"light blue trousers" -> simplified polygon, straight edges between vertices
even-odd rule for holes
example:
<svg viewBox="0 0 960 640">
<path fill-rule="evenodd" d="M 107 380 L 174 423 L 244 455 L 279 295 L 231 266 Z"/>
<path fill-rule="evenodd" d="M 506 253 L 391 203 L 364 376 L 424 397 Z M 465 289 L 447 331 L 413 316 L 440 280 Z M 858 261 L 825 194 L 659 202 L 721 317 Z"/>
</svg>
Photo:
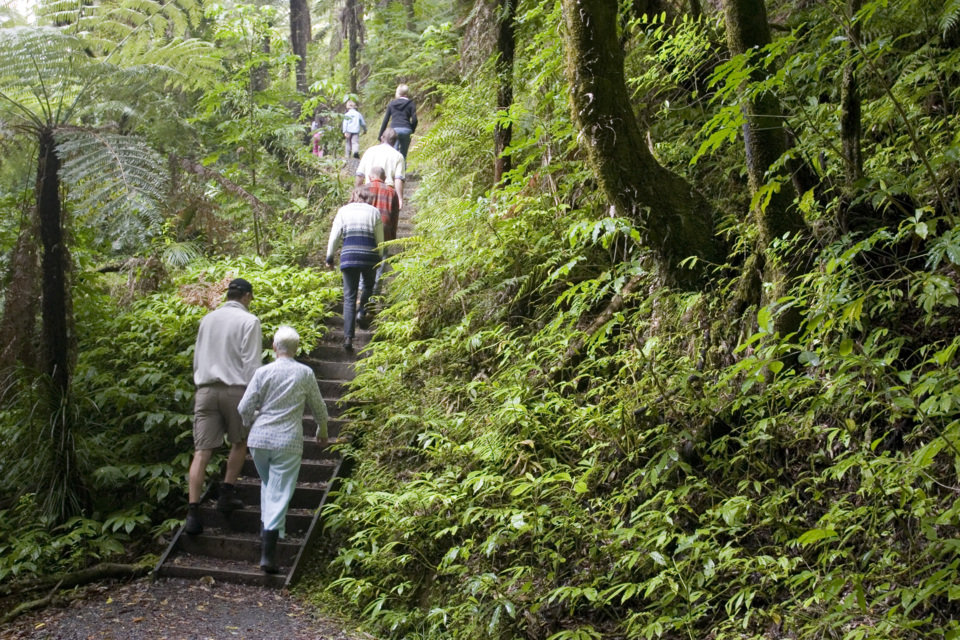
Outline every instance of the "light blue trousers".
<svg viewBox="0 0 960 640">
<path fill-rule="evenodd" d="M 278 530 L 280 538 L 285 538 L 285 521 L 287 510 L 294 493 L 301 464 L 302 454 L 298 452 L 289 452 L 258 448 L 250 448 L 251 455 L 261 479 L 261 517 L 264 530 Z"/>
</svg>

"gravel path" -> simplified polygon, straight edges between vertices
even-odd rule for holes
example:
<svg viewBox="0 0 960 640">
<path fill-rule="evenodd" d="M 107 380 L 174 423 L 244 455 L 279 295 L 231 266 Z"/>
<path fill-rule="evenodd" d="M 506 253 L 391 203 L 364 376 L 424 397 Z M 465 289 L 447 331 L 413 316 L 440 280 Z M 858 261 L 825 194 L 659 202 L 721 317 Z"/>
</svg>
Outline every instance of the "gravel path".
<svg viewBox="0 0 960 640">
<path fill-rule="evenodd" d="M 128 584 L 91 586 L 79 591 L 80 596 L 61 608 L 51 607 L 22 616 L 12 623 L 0 628 L 0 639 L 19 639 L 108 640 L 205 640 L 209 639 L 344 640 L 371 639 L 368 635 L 345 630 L 342 622 L 320 618 L 285 592 L 215 582 L 209 578 L 193 581 L 174 579 L 151 582 L 148 577 Z"/>
</svg>

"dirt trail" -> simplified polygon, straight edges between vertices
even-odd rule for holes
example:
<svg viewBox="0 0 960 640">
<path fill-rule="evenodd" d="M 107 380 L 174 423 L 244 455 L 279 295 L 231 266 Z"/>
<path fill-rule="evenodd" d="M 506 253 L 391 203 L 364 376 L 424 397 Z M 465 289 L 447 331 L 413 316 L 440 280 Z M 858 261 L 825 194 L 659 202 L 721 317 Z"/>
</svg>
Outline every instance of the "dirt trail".
<svg viewBox="0 0 960 640">
<path fill-rule="evenodd" d="M 138 640 L 199 640 L 232 638 L 251 640 L 368 640 L 371 636 L 347 630 L 342 622 L 318 617 L 309 607 L 282 591 L 217 583 L 208 579 L 193 581 L 174 579 L 151 581 L 146 578 L 128 584 L 94 585 L 77 591 L 78 597 L 62 608 L 52 607 L 22 616 L 12 623 L 0 628 L 0 639 L 46 639 L 79 640 L 95 639 Z"/>
</svg>

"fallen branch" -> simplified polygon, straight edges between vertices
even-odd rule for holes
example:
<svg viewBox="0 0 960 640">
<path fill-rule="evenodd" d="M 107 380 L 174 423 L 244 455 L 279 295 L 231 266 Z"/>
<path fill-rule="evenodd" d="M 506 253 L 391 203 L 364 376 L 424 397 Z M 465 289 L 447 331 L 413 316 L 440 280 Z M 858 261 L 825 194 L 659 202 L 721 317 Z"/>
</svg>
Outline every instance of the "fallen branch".
<svg viewBox="0 0 960 640">
<path fill-rule="evenodd" d="M 614 296 L 608 305 L 593 321 L 585 330 L 582 337 L 575 340 L 568 346 L 560 362 L 551 372 L 549 376 L 550 380 L 555 383 L 559 381 L 564 370 L 570 367 L 575 367 L 583 358 L 583 350 L 587 341 L 619 312 L 623 307 L 625 298 L 631 294 L 644 280 L 639 276 L 635 276 L 626 283 L 619 293 Z"/>
<path fill-rule="evenodd" d="M 188 172 L 207 180 L 211 180 L 217 183 L 225 190 L 237 196 L 251 205 L 258 214 L 262 214 L 273 210 L 270 206 L 260 200 L 241 186 L 233 182 L 218 172 L 201 164 L 182 157 L 172 156 L 181 168 Z"/>
<path fill-rule="evenodd" d="M 22 595 L 30 592 L 48 588 L 52 585 L 56 585 L 55 590 L 60 588 L 67 589 L 107 579 L 131 579 L 145 575 L 152 569 L 151 565 L 135 564 L 101 563 L 73 573 L 0 586 L 0 595 Z"/>
</svg>

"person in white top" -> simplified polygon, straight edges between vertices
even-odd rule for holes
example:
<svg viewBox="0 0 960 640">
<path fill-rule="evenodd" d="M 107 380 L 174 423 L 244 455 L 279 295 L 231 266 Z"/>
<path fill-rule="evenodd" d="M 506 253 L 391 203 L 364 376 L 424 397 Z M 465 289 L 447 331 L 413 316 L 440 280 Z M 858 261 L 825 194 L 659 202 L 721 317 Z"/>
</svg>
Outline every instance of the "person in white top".
<svg viewBox="0 0 960 640">
<path fill-rule="evenodd" d="M 362 115 L 357 111 L 355 102 L 349 99 L 346 103 L 346 111 L 342 125 L 342 131 L 345 138 L 346 158 L 352 157 L 359 158 L 359 150 L 360 146 L 359 142 L 360 132 L 366 133 L 367 129 L 365 121 Z"/>
<path fill-rule="evenodd" d="M 397 140 L 397 132 L 388 126 L 381 137 L 381 144 L 371 147 L 363 154 L 356 172 L 356 186 L 360 186 L 365 183 L 369 183 L 371 170 L 375 167 L 382 167 L 385 174 L 385 183 L 393 185 L 397 193 L 401 209 L 403 205 L 403 188 L 405 177 L 405 160 L 402 154 L 394 148 Z"/>
<path fill-rule="evenodd" d="M 277 540 L 284 537 L 286 513 L 296 488 L 303 450 L 303 418 L 305 406 L 309 406 L 317 423 L 316 437 L 323 447 L 327 445 L 328 429 L 328 414 L 313 369 L 294 360 L 299 346 L 299 336 L 293 327 L 281 326 L 274 335 L 273 346 L 276 360 L 256 371 L 239 405 L 239 411 L 245 426 L 250 428 L 248 445 L 261 480 L 261 519 L 263 527 L 261 569 L 267 573 L 277 573 L 279 569 L 276 559 Z"/>
<path fill-rule="evenodd" d="M 231 446 L 224 481 L 220 486 L 217 509 L 226 512 L 244 508 L 243 502 L 236 497 L 234 484 L 241 470 L 247 452 L 245 431 L 238 408 L 246 387 L 262 363 L 262 338 L 260 320 L 247 310 L 253 298 L 252 284 L 239 277 L 228 284 L 226 303 L 201 319 L 194 353 L 194 381 L 197 387 L 195 402 L 194 437 L 195 451 L 188 477 L 189 501 L 185 532 L 195 536 L 203 531 L 200 515 L 200 501 L 207 466 L 214 450 L 221 445 L 225 433 Z"/>
</svg>

